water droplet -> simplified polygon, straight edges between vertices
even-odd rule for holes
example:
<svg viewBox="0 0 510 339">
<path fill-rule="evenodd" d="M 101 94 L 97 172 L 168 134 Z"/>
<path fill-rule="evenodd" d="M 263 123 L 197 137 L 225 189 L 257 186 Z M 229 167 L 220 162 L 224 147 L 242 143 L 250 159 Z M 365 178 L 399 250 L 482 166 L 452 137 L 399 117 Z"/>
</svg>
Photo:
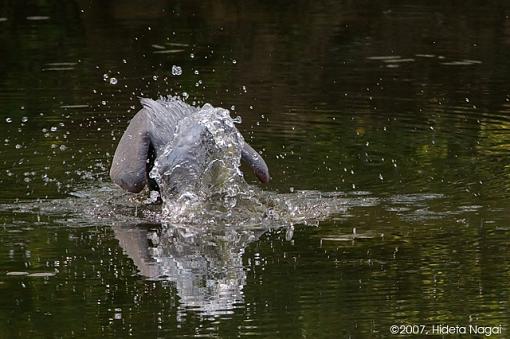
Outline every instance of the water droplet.
<svg viewBox="0 0 510 339">
<path fill-rule="evenodd" d="M 469 103 L 470 102 L 469 98 L 465 98 L 466 103 Z"/>
<path fill-rule="evenodd" d="M 158 78 L 158 77 L 159 76 L 155 75 L 152 77 L 155 82 Z"/>
<path fill-rule="evenodd" d="M 28 121 L 28 117 L 24 117 L 26 116 L 22 117 L 21 121 L 24 123 L 26 123 Z"/>
<path fill-rule="evenodd" d="M 121 61 L 125 64 L 128 62 L 126 61 L 128 60 L 124 59 Z"/>
<path fill-rule="evenodd" d="M 101 102 L 102 105 L 106 105 L 108 103 L 104 100 L 102 101 Z"/>
<path fill-rule="evenodd" d="M 12 122 L 12 118 L 9 117 L 4 120 L 8 123 L 11 123 Z"/>
<path fill-rule="evenodd" d="M 195 75 L 198 75 L 199 73 L 198 69 L 197 71 L 196 69 L 194 72 Z"/>
<path fill-rule="evenodd" d="M 177 76 L 183 75 L 182 74 L 182 68 L 180 66 L 174 65 L 173 65 L 171 70 L 172 74 L 172 75 Z"/>
<path fill-rule="evenodd" d="M 118 81 L 115 77 L 110 78 L 110 81 L 109 81 L 111 85 L 115 85 L 119 82 Z"/>
<path fill-rule="evenodd" d="M 187 92 L 183 92 L 182 95 L 183 99 L 185 100 L 189 98 L 189 94 Z"/>
<path fill-rule="evenodd" d="M 109 75 L 107 74 L 103 74 L 103 78 L 106 82 L 107 79 L 109 79 Z"/>
<path fill-rule="evenodd" d="M 20 149 L 22 146 L 23 145 L 17 144 L 15 146 L 16 149 Z"/>
<path fill-rule="evenodd" d="M 192 60 L 195 56 L 194 53 L 190 53 L 190 57 Z"/>
<path fill-rule="evenodd" d="M 236 64 L 237 62 L 236 58 L 235 60 L 234 58 L 232 61 L 233 64 Z"/>
<path fill-rule="evenodd" d="M 50 128 L 51 132 L 53 132 L 57 131 L 57 127 L 53 126 Z"/>
</svg>

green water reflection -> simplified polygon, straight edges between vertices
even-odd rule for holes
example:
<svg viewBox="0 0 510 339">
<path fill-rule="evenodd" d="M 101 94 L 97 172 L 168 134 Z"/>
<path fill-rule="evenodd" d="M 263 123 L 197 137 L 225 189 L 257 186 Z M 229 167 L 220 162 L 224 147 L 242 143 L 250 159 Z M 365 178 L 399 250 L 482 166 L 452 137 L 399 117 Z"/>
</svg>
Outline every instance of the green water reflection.
<svg viewBox="0 0 510 339">
<path fill-rule="evenodd" d="M 118 230 L 137 234 L 157 225 L 124 226 L 109 221 L 77 222 L 62 209 L 50 214 L 0 208 L 0 337 L 209 337 L 326 338 L 389 337 L 391 324 L 503 325 L 505 338 L 510 328 L 510 164 L 510 92 L 507 84 L 510 77 L 510 6 L 499 1 L 457 3 L 405 1 L 242 2 L 214 1 L 7 1 L 0 5 L 0 203 L 37 204 L 37 199 L 72 199 L 70 193 L 84 189 L 108 187 L 108 168 L 117 142 L 129 119 L 139 108 L 138 97 L 187 93 L 188 101 L 222 106 L 243 117 L 242 134 L 265 156 L 274 180 L 263 189 L 278 192 L 309 190 L 345 192 L 349 200 L 361 195 L 374 200 L 371 204 L 351 204 L 344 213 L 327 217 L 316 225 L 296 225 L 291 238 L 286 228 L 258 233 L 248 240 L 210 241 L 225 251 L 213 259 L 230 269 L 203 275 L 203 287 L 221 280 L 218 273 L 236 275 L 238 296 L 213 311 L 204 307 L 212 298 L 197 304 L 186 300 L 186 279 L 148 279 L 134 239 L 127 240 Z M 171 75 L 172 65 L 181 66 L 183 75 Z M 47 277 L 28 276 L 40 272 L 55 274 Z"/>
</svg>

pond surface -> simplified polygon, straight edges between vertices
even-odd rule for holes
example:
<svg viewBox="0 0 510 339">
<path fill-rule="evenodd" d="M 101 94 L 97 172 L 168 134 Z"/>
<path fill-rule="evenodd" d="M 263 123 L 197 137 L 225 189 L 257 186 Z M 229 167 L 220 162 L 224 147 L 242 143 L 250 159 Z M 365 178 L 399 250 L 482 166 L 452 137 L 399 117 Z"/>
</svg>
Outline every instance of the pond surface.
<svg viewBox="0 0 510 339">
<path fill-rule="evenodd" d="M 201 1 L 55 1 L 8 1 L 0 6 L 0 338 L 134 337 L 157 338 L 194 337 L 334 338 L 390 337 L 391 324 L 503 326 L 503 336 L 509 336 L 510 320 L 510 6 L 501 2 L 377 1 L 255 2 Z M 139 97 L 156 98 L 161 95 L 178 95 L 197 105 L 208 102 L 231 110 L 231 116 L 242 116 L 241 132 L 254 148 L 261 151 L 271 171 L 272 182 L 261 187 L 270 200 L 288 208 L 269 221 L 260 218 L 249 224 L 229 222 L 187 226 L 157 222 L 157 211 L 111 185 L 108 172 L 115 147 L 129 120 L 140 107 Z M 258 185 L 252 175 L 245 178 L 254 187 Z"/>
</svg>

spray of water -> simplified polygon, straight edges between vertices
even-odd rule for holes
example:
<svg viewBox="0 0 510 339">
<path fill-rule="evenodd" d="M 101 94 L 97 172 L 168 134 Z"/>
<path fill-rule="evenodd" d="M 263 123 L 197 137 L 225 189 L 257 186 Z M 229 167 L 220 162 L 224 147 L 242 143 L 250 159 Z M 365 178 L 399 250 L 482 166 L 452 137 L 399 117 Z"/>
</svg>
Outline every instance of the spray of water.
<svg viewBox="0 0 510 339">
<path fill-rule="evenodd" d="M 208 205 L 209 210 L 228 210 L 236 206 L 236 197 L 247 188 L 239 168 L 244 140 L 235 125 L 240 120 L 231 118 L 228 110 L 206 104 L 200 109 L 186 116 L 177 123 L 173 137 L 156 160 L 150 175 L 158 184 L 163 202 L 162 217 L 169 222 L 180 222 L 194 220 L 204 211 L 204 207 Z"/>
</svg>

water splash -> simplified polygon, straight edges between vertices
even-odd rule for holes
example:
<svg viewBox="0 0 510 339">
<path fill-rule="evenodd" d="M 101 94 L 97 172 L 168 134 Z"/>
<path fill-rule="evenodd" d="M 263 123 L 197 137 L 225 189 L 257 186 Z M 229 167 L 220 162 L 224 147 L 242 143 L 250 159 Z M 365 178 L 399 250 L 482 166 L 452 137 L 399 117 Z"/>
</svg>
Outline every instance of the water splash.
<svg viewBox="0 0 510 339">
<path fill-rule="evenodd" d="M 158 184 L 163 201 L 162 216 L 171 222 L 193 221 L 195 214 L 195 210 L 200 211 L 206 203 L 211 200 L 223 202 L 218 207 L 227 209 L 235 205 L 235 198 L 238 194 L 246 189 L 239 167 L 244 140 L 235 126 L 236 121 L 230 117 L 229 111 L 221 108 L 216 108 L 206 103 L 202 108 L 182 118 L 177 124 L 170 142 L 166 144 L 162 153 L 156 160 L 150 175 Z"/>
</svg>

